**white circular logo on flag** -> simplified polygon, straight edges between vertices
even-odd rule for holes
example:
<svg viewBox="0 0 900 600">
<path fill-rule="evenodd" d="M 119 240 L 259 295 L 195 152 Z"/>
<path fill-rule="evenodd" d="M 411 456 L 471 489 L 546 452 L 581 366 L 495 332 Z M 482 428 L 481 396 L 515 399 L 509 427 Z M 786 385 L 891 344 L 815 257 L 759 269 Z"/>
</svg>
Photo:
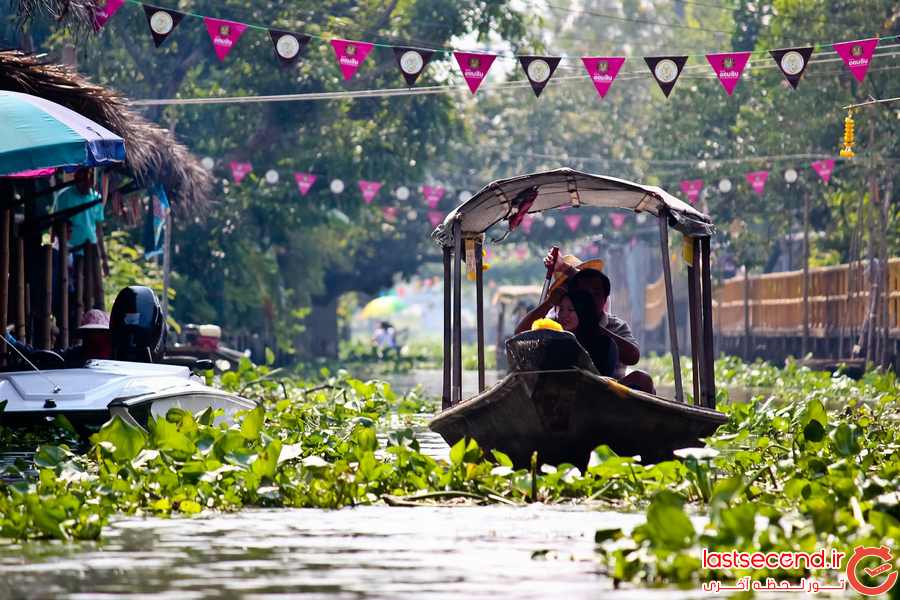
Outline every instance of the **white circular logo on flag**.
<svg viewBox="0 0 900 600">
<path fill-rule="evenodd" d="M 424 60 L 422 56 L 419 52 L 412 50 L 408 50 L 401 55 L 399 63 L 401 70 L 408 75 L 414 75 L 420 72 L 424 66 Z"/>
<path fill-rule="evenodd" d="M 782 70 L 788 75 L 797 75 L 803 70 L 805 61 L 802 55 L 796 51 L 789 51 L 782 56 L 780 63 Z"/>
<path fill-rule="evenodd" d="M 211 157 L 207 156 L 201 160 L 201 164 L 204 168 L 208 170 L 212 170 L 215 165 L 215 160 Z"/>
<path fill-rule="evenodd" d="M 538 83 L 542 83 L 546 81 L 550 78 L 551 71 L 549 63 L 542 59 L 535 59 L 529 63 L 527 70 L 527 74 L 532 81 Z"/>
<path fill-rule="evenodd" d="M 275 45 L 277 53 L 281 58 L 289 60 L 294 58 L 300 53 L 300 42 L 294 35 L 286 34 L 279 37 Z"/>
<path fill-rule="evenodd" d="M 598 215 L 593 215 L 590 220 L 590 224 L 595 227 L 599 226 L 602 222 L 602 218 Z"/>
<path fill-rule="evenodd" d="M 678 75 L 678 68 L 675 62 L 670 59 L 663 59 L 657 63 L 654 69 L 654 73 L 657 79 L 662 83 L 671 83 L 675 81 Z"/>
<path fill-rule="evenodd" d="M 152 31 L 158 35 L 166 35 L 170 33 L 174 27 L 174 21 L 171 15 L 165 11 L 159 10 L 151 15 L 149 22 Z"/>
<path fill-rule="evenodd" d="M 406 215 L 407 219 L 407 220 L 412 221 L 416 220 L 418 215 L 416 211 L 414 210 L 409 210 Z"/>
<path fill-rule="evenodd" d="M 278 172 L 273 169 L 269 169 L 265 174 L 265 180 L 270 184 L 276 184 L 279 180 L 279 176 Z"/>
<path fill-rule="evenodd" d="M 339 179 L 333 179 L 330 184 L 330 190 L 335 194 L 339 194 L 343 192 L 345 187 L 343 181 Z"/>
<path fill-rule="evenodd" d="M 549 228 L 553 228 L 555 225 L 556 221 L 554 217 L 551 216 L 544 219 L 544 225 Z"/>
<path fill-rule="evenodd" d="M 405 186 L 399 186 L 395 191 L 395 195 L 399 200 L 404 201 L 408 199 L 410 195 L 410 190 Z"/>
</svg>

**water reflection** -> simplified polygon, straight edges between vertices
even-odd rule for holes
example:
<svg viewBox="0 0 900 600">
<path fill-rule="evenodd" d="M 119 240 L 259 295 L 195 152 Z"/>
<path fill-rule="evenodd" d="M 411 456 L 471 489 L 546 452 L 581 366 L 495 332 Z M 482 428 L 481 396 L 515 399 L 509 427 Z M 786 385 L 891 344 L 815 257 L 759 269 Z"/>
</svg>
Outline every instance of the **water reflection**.
<svg viewBox="0 0 900 600">
<path fill-rule="evenodd" d="M 246 510 L 239 513 L 187 519 L 121 519 L 106 530 L 103 544 L 64 544 L 32 543 L 0 548 L 0 597 L 95 598 L 270 598 L 291 596 L 341 598 L 499 598 L 555 598 L 564 590 L 569 598 L 595 598 L 612 583 L 597 572 L 593 557 L 593 535 L 596 528 L 637 523 L 640 516 L 541 505 L 527 507 L 394 508 L 377 506 L 328 511 L 310 509 Z M 548 560 L 533 560 L 533 552 L 549 550 Z"/>
</svg>

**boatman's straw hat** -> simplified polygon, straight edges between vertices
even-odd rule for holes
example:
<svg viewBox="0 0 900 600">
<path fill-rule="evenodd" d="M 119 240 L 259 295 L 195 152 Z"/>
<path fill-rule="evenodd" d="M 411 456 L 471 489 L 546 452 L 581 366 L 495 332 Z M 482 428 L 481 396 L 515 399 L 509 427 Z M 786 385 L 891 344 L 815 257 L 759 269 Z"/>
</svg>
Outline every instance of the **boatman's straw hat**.
<svg viewBox="0 0 900 600">
<path fill-rule="evenodd" d="M 592 259 L 584 261 L 572 255 L 564 255 L 558 259 L 578 271 L 591 270 L 599 272 L 606 283 L 607 290 L 611 289 L 610 281 L 607 275 L 602 271 L 605 264 L 602 259 Z M 566 283 L 569 277 L 562 273 L 554 272 L 554 277 L 549 292 Z"/>
</svg>

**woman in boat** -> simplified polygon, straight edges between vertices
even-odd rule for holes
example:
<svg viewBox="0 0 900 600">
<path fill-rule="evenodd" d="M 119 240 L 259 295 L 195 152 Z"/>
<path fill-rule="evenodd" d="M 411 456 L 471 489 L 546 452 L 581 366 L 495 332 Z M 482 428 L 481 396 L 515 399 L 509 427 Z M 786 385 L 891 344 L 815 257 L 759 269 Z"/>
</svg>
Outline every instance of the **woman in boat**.
<svg viewBox="0 0 900 600">
<path fill-rule="evenodd" d="M 611 288 L 609 279 L 603 272 L 604 261 L 597 259 L 583 261 L 571 255 L 565 255 L 554 261 L 549 253 L 544 263 L 546 267 L 554 266 L 554 273 L 556 277 L 546 300 L 525 316 L 516 328 L 516 334 L 529 330 L 536 319 L 544 317 L 553 307 L 558 305 L 561 300 L 565 289 L 587 292 L 593 299 L 599 319 L 598 326 L 615 341 L 619 359 L 614 376 L 625 386 L 655 395 L 655 387 L 649 374 L 644 371 L 635 369 L 627 372 L 625 367 L 637 364 L 640 357 L 639 345 L 626 321 L 606 311 Z"/>
<path fill-rule="evenodd" d="M 591 295 L 584 291 L 573 291 L 565 294 L 561 299 L 557 307 L 557 319 L 566 331 L 573 333 L 580 344 L 588 353 L 598 372 L 605 376 L 614 376 L 619 362 L 618 350 L 615 342 L 599 325 L 600 317 L 597 313 L 596 306 Z"/>
</svg>

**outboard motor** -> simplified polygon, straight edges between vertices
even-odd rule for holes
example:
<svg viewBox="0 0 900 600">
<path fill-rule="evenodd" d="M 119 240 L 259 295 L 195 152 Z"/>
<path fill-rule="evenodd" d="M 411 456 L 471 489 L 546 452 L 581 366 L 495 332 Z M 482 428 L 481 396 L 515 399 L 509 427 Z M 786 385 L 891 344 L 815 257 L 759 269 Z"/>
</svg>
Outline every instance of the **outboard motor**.
<svg viewBox="0 0 900 600">
<path fill-rule="evenodd" d="M 117 360 L 139 362 L 161 362 L 165 349 L 165 325 L 161 308 L 157 298 L 151 288 L 144 286 L 129 286 L 119 292 L 114 302 L 110 316 L 110 326 L 112 342 L 112 359 Z"/>
</svg>

